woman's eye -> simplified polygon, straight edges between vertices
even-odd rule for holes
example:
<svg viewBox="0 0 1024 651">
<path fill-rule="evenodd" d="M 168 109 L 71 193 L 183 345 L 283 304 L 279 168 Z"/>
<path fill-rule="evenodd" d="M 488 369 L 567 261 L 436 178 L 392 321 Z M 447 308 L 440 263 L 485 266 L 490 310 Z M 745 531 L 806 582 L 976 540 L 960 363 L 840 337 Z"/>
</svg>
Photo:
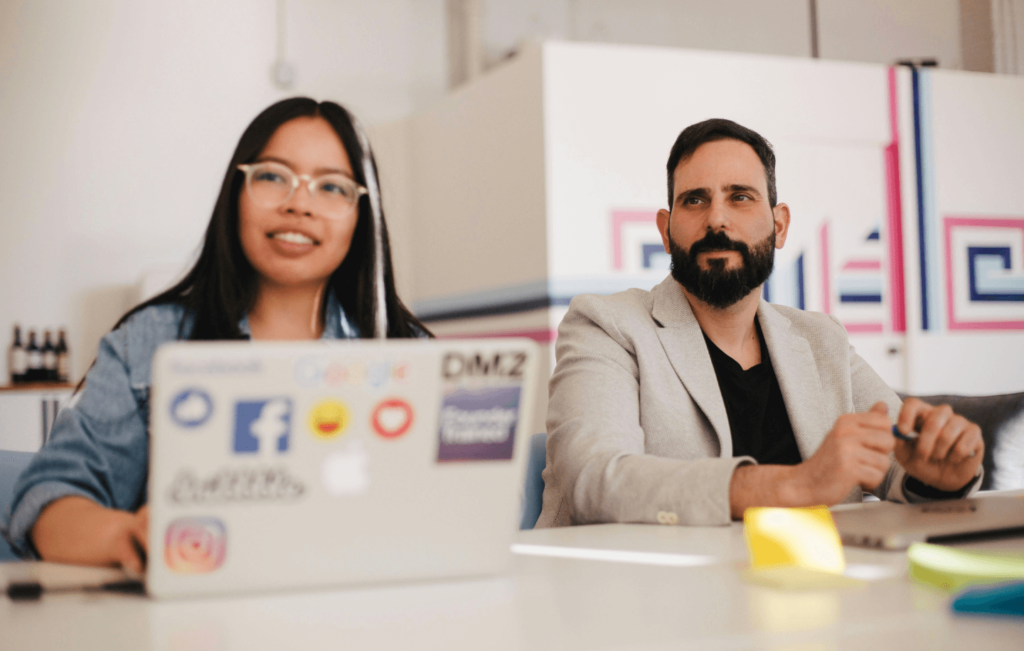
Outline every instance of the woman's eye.
<svg viewBox="0 0 1024 651">
<path fill-rule="evenodd" d="M 262 182 L 281 183 L 285 183 L 285 179 L 281 174 L 267 170 L 263 170 L 257 172 L 254 176 L 254 180 Z"/>
<path fill-rule="evenodd" d="M 320 189 L 326 193 L 346 197 L 348 197 L 351 193 L 348 187 L 340 183 L 332 182 L 326 182 L 320 185 Z"/>
</svg>

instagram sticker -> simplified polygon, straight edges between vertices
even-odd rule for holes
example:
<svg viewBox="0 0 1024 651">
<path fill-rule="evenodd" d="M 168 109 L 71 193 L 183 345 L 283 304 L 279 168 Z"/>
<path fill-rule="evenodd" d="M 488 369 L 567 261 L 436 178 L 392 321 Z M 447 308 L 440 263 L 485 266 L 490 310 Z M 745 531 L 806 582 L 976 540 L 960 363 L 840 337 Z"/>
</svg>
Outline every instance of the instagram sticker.
<svg viewBox="0 0 1024 651">
<path fill-rule="evenodd" d="M 226 554 L 226 528 L 220 519 L 205 517 L 193 517 L 176 519 L 168 527 L 165 540 L 165 562 L 171 571 L 182 574 L 199 574 L 212 572 L 222 565 Z"/>
</svg>

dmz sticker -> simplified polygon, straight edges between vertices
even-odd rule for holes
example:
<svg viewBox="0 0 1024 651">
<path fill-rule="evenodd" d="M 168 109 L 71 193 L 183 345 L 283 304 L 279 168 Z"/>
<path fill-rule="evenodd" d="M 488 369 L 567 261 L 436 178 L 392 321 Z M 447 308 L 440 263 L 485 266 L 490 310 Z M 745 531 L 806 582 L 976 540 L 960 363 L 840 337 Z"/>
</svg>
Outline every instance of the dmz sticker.
<svg viewBox="0 0 1024 651">
<path fill-rule="evenodd" d="M 288 451 L 291 424 L 292 404 L 290 399 L 280 397 L 258 401 L 240 401 L 236 403 L 233 449 L 237 453 L 257 453 L 261 456 L 271 456 L 273 449 L 280 453 Z"/>
<path fill-rule="evenodd" d="M 444 397 L 440 411 L 438 462 L 453 461 L 512 460 L 514 438 L 518 417 L 521 387 L 504 386 L 472 389 L 459 388 L 449 391 Z"/>
<path fill-rule="evenodd" d="M 177 425 L 188 428 L 199 427 L 207 421 L 213 412 L 213 402 L 209 395 L 201 389 L 195 388 L 190 388 L 182 391 L 175 396 L 170 405 L 170 417 Z"/>
<path fill-rule="evenodd" d="M 181 574 L 200 574 L 212 572 L 222 565 L 226 556 L 227 538 L 225 525 L 221 520 L 210 517 L 189 517 L 175 520 L 168 526 L 165 539 L 164 559 L 167 566 L 171 571 Z"/>
</svg>

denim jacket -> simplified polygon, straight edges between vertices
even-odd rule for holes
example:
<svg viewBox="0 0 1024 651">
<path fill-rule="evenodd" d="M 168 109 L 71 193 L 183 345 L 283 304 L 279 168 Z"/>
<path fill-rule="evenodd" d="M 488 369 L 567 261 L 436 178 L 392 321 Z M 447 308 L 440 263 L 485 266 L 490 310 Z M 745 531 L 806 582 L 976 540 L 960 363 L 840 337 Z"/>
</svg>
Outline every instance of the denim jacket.
<svg viewBox="0 0 1024 651">
<path fill-rule="evenodd" d="M 28 537 L 43 507 L 60 498 L 74 495 L 86 497 L 105 507 L 133 512 L 146 503 L 149 442 L 149 400 L 152 358 L 158 346 L 167 342 L 187 337 L 191 324 L 181 328 L 185 310 L 179 304 L 146 307 L 101 340 L 95 363 L 87 373 L 85 386 L 56 417 L 49 440 L 33 459 L 15 484 L 12 502 L 0 526 L 0 532 L 18 555 L 28 558 L 38 557 Z M 323 339 L 357 338 L 359 334 L 333 295 L 329 292 Z M 249 335 L 248 318 L 243 316 L 239 326 L 244 335 Z"/>
</svg>

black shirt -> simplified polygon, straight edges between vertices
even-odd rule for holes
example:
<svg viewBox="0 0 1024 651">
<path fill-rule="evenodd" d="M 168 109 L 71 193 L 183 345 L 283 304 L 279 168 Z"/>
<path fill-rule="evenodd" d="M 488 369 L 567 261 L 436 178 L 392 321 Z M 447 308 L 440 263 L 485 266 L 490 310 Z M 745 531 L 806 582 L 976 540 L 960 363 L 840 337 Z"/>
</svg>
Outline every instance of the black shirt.
<svg viewBox="0 0 1024 651">
<path fill-rule="evenodd" d="M 761 363 L 744 371 L 737 362 L 721 350 L 705 335 L 705 340 L 717 378 L 727 413 L 733 445 L 733 456 L 751 456 L 761 464 L 795 465 L 802 461 L 759 323 L 754 319 L 761 350 Z"/>
</svg>

